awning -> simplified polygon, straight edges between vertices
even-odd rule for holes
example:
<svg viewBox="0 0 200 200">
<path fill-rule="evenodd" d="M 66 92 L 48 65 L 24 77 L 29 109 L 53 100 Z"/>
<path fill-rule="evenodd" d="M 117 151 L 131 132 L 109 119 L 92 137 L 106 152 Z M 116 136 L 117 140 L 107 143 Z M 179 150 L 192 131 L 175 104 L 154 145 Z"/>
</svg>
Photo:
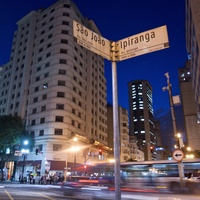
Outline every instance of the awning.
<svg viewBox="0 0 200 200">
<path fill-rule="evenodd" d="M 62 170 L 62 171 L 66 169 L 66 162 L 64 161 L 60 161 L 48 160 L 48 162 L 50 165 L 50 170 L 56 170 L 54 171 L 58 170 Z"/>
<path fill-rule="evenodd" d="M 41 160 L 26 160 L 25 162 L 25 166 L 29 166 L 27 165 L 31 166 L 35 166 L 39 168 L 41 168 Z M 16 165 L 19 166 L 23 166 L 24 165 L 24 161 L 17 161 Z"/>
</svg>

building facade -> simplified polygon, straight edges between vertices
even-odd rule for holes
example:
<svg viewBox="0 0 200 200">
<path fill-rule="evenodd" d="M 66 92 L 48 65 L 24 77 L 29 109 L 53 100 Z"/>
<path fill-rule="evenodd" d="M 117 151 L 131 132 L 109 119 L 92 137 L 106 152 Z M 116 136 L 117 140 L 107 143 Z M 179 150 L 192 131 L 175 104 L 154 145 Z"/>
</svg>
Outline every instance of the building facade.
<svg viewBox="0 0 200 200">
<path fill-rule="evenodd" d="M 100 56 L 78 45 L 73 36 L 73 20 L 77 21 L 96 33 L 100 33 L 94 22 L 84 17 L 74 3 L 69 0 L 59 0 L 54 4 L 45 9 L 30 12 L 16 23 L 18 27 L 14 34 L 12 48 L 9 62 L 1 67 L 0 92 L 0 115 L 17 115 L 22 117 L 27 131 L 35 137 L 35 145 L 31 152 L 27 156 L 27 161 L 34 163 L 38 159 L 40 167 L 30 169 L 39 171 L 43 174 L 47 170 L 66 170 L 68 164 L 74 162 L 74 152 L 70 152 L 70 148 L 75 144 L 73 140 L 74 136 L 78 138 L 78 144 L 82 150 L 76 154 L 76 162 L 83 163 L 89 161 L 88 152 L 93 152 L 90 160 L 94 160 L 99 161 L 98 154 L 99 145 L 107 150 L 107 113 L 106 90 L 106 81 L 104 73 L 104 59 Z M 37 156 L 35 152 L 36 148 L 39 153 Z"/>
<path fill-rule="evenodd" d="M 120 160 L 121 162 L 125 162 L 130 159 L 130 150 L 129 143 L 130 145 L 129 134 L 129 124 L 128 113 L 127 109 L 123 108 L 120 106 L 118 107 L 119 119 L 119 123 L 120 141 L 120 146 L 119 144 L 120 152 Z M 107 111 L 107 116 L 108 134 L 108 144 L 109 148 L 114 149 L 114 140 L 115 138 L 113 128 L 113 106 L 109 105 L 108 104 Z"/>
<path fill-rule="evenodd" d="M 199 12 L 200 14 L 200 2 L 197 0 L 186 0 L 186 46 L 188 54 L 188 59 L 190 60 L 189 69 L 191 73 L 191 79 L 192 85 L 194 92 L 196 106 L 197 114 L 197 122 L 200 122 L 200 72 L 200 28 L 199 23 L 200 17 Z"/>
<path fill-rule="evenodd" d="M 129 128 L 131 137 L 132 136 L 136 136 L 138 142 L 137 144 L 139 148 L 139 149 L 143 151 L 145 156 L 145 160 L 151 160 L 156 158 L 155 152 L 154 150 L 156 146 L 156 142 L 155 127 L 154 121 L 153 108 L 152 89 L 148 81 L 144 80 L 135 80 L 137 81 L 132 81 L 128 83 L 129 100 L 130 130 Z"/>
<path fill-rule="evenodd" d="M 196 150 L 200 150 L 199 142 L 200 140 L 200 123 L 197 123 L 197 112 L 195 100 L 194 90 L 192 86 L 192 80 L 190 70 L 190 60 L 189 60 L 185 68 L 180 68 L 179 71 L 179 80 L 181 95 L 181 101 L 183 110 L 186 134 L 186 142 L 187 140 L 186 146 L 192 148 L 190 149 L 194 151 Z"/>
</svg>

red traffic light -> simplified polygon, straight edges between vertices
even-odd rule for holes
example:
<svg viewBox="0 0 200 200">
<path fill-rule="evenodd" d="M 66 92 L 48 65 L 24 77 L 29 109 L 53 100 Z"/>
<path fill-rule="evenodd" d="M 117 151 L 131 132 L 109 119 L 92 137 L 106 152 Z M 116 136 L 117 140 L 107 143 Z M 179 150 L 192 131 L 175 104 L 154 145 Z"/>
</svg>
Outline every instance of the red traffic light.
<svg viewBox="0 0 200 200">
<path fill-rule="evenodd" d="M 151 153 L 153 153 L 154 149 L 153 145 L 152 147 L 151 145 L 150 148 Z"/>
<path fill-rule="evenodd" d="M 102 149 L 99 149 L 99 155 L 102 155 Z"/>
</svg>

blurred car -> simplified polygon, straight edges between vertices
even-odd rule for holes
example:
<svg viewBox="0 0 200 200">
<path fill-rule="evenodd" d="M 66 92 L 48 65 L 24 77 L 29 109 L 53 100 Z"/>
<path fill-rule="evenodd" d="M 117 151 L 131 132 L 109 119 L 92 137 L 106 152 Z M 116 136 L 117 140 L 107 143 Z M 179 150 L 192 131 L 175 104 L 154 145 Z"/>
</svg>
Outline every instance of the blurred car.
<svg viewBox="0 0 200 200">
<path fill-rule="evenodd" d="M 79 198 L 84 199 L 84 197 L 87 198 L 96 200 L 99 199 L 113 199 L 112 193 L 113 192 L 109 191 L 109 187 L 107 186 L 102 185 L 102 183 L 108 183 L 101 180 L 99 182 L 98 179 L 91 179 L 88 177 L 70 177 L 70 179 L 62 184 L 61 187 L 62 190 L 64 195 L 68 196 L 72 196 L 76 198 Z"/>
</svg>

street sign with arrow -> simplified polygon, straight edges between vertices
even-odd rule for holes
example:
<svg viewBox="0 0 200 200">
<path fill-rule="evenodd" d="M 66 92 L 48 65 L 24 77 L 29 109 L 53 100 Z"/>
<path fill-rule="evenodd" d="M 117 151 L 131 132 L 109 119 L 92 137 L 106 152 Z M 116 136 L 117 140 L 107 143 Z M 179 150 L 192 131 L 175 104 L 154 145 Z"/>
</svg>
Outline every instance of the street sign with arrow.
<svg viewBox="0 0 200 200">
<path fill-rule="evenodd" d="M 177 162 L 181 162 L 183 160 L 184 154 L 182 150 L 178 149 L 174 151 L 172 157 L 173 155 L 174 160 L 179 161 Z"/>
</svg>

